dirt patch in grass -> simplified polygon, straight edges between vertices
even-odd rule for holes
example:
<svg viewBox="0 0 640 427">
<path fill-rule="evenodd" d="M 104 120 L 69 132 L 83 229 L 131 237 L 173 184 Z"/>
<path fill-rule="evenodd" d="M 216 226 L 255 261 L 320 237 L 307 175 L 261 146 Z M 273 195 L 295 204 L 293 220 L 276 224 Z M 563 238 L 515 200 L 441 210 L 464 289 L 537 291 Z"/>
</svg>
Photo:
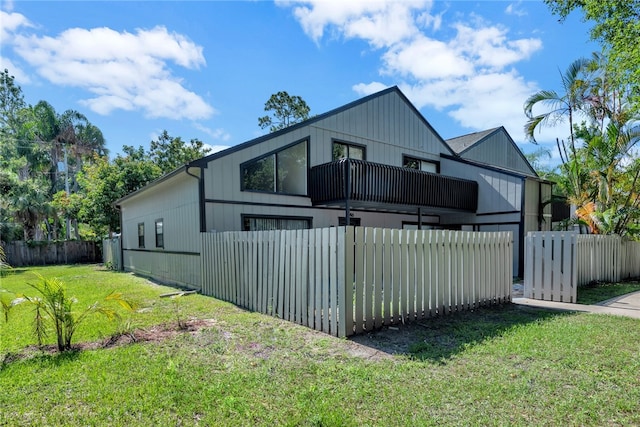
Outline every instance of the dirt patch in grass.
<svg viewBox="0 0 640 427">
<path fill-rule="evenodd" d="M 72 345 L 72 349 L 67 353 L 77 353 L 82 351 L 103 349 L 117 347 L 139 342 L 161 342 L 183 333 L 195 334 L 204 329 L 210 328 L 216 324 L 215 319 L 193 319 L 183 322 L 182 328 L 175 323 L 167 323 L 115 334 L 103 340 L 90 342 L 77 343 Z M 40 355 L 53 355 L 59 352 L 56 345 L 48 345 L 42 346 L 30 345 L 18 352 L 11 352 L 6 354 L 0 364 L 0 366 L 20 360 L 28 359 Z"/>
</svg>

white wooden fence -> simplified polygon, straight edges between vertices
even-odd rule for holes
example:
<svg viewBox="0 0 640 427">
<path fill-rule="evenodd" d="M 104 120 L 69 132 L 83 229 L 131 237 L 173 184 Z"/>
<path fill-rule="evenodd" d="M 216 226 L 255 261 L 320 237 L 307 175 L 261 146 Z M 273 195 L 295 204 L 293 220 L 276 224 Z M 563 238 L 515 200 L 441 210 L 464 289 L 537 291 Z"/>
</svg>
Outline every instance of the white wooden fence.
<svg viewBox="0 0 640 427">
<path fill-rule="evenodd" d="M 346 336 L 388 325 L 510 300 L 512 284 L 512 237 L 510 232 L 480 233 L 456 231 L 428 231 L 343 227 L 322 229 L 279 231 L 202 233 L 202 292 L 252 310 L 283 318 L 336 336 Z"/>
<path fill-rule="evenodd" d="M 581 235 L 571 232 L 529 232 L 525 240 L 525 258 L 524 297 L 551 301 L 576 302 L 578 286 L 595 281 L 617 282 L 629 278 L 640 277 L 640 243 L 625 240 L 615 235 Z"/>
</svg>

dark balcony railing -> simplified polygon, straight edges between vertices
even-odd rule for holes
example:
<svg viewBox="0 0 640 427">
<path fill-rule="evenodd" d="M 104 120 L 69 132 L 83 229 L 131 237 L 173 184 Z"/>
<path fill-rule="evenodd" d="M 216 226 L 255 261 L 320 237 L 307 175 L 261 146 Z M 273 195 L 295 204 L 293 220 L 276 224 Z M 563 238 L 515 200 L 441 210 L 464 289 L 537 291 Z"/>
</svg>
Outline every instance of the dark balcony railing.
<svg viewBox="0 0 640 427">
<path fill-rule="evenodd" d="M 409 168 L 392 166 L 351 159 L 343 159 L 313 167 L 310 172 L 310 195 L 313 205 L 358 201 L 380 204 L 380 208 L 390 205 L 447 208 L 471 211 L 477 211 L 478 191 L 478 182 L 424 172 Z"/>
</svg>

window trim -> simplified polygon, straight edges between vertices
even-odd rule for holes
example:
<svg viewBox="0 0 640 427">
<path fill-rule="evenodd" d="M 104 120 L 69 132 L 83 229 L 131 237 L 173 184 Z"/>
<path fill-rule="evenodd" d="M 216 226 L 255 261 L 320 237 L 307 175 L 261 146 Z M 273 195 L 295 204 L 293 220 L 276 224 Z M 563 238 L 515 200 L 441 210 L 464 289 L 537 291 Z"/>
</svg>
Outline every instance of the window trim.
<svg viewBox="0 0 640 427">
<path fill-rule="evenodd" d="M 251 218 L 268 219 L 296 220 L 303 220 L 308 222 L 309 228 L 307 229 L 313 229 L 313 217 L 307 216 L 301 216 L 279 215 L 274 215 L 252 214 L 241 214 L 241 227 L 242 231 L 252 231 L 246 229 L 245 224 L 245 219 Z"/>
<path fill-rule="evenodd" d="M 338 159 L 333 159 L 333 150 L 334 144 L 338 144 L 345 145 L 348 147 L 352 146 L 357 148 L 361 148 L 363 151 L 363 156 L 362 160 L 365 161 L 367 160 L 367 146 L 363 144 L 350 142 L 348 141 L 335 138 L 331 138 L 331 144 L 330 148 L 331 150 L 330 154 L 331 162 L 340 160 Z M 347 158 L 351 158 L 348 154 Z"/>
<path fill-rule="evenodd" d="M 137 224 L 138 244 L 138 248 L 145 248 L 145 222 L 141 222 Z M 141 233 L 142 230 L 142 235 Z"/>
<path fill-rule="evenodd" d="M 243 162 L 239 164 L 240 184 L 240 191 L 242 191 L 266 194 L 272 194 L 292 196 L 308 197 L 309 191 L 310 157 L 310 136 L 296 140 L 296 141 L 273 150 L 259 156 Z M 274 181 L 274 185 L 277 191 L 277 179 L 278 181 L 277 171 L 278 167 L 277 162 L 277 153 L 288 149 L 303 142 L 306 142 L 306 157 L 307 155 L 306 164 L 306 185 L 305 194 L 288 193 L 275 191 L 273 191 L 246 189 L 244 185 L 244 176 L 243 172 L 246 165 L 260 161 L 271 156 L 276 155 L 274 162 L 275 162 L 274 169 L 275 174 Z"/>
<path fill-rule="evenodd" d="M 429 159 L 419 157 L 412 155 L 407 154 L 403 154 L 402 157 L 402 166 L 405 167 L 407 166 L 404 166 L 407 161 L 407 159 L 411 159 L 416 160 L 421 162 L 425 162 L 433 164 L 436 166 L 436 172 L 434 173 L 440 174 L 440 161 Z M 422 170 L 420 169 L 416 169 L 420 171 Z"/>
<path fill-rule="evenodd" d="M 155 226 L 154 228 L 155 234 L 155 247 L 164 249 L 164 222 L 163 218 L 159 218 L 154 221 Z M 162 233 L 158 234 L 158 224 L 160 224 L 162 229 Z M 159 236 L 161 237 L 161 241 L 159 245 Z"/>
</svg>

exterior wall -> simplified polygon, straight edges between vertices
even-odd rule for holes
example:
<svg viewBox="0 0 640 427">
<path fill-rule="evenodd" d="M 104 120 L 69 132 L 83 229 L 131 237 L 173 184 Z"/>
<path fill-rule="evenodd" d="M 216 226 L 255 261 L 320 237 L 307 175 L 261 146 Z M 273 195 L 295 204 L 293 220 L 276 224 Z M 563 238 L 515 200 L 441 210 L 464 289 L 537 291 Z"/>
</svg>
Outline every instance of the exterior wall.
<svg viewBox="0 0 640 427">
<path fill-rule="evenodd" d="M 402 155 L 409 155 L 429 160 L 440 161 L 440 153 L 451 154 L 444 142 L 405 101 L 397 92 L 390 92 L 385 95 L 370 100 L 339 112 L 305 126 L 297 127 L 288 132 L 280 133 L 271 138 L 230 153 L 223 157 L 211 160 L 205 170 L 205 198 L 210 201 L 228 201 L 277 205 L 312 206 L 309 197 L 280 195 L 241 191 L 241 181 L 240 164 L 299 141 L 308 139 L 308 168 L 332 161 L 332 140 L 365 146 L 367 161 L 397 166 L 402 166 Z M 218 228 L 219 221 L 213 221 L 208 213 L 207 218 L 207 229 Z"/>
<path fill-rule="evenodd" d="M 345 209 L 333 208 L 282 206 L 262 206 L 222 203 L 211 203 L 207 205 L 208 231 L 237 231 L 242 230 L 242 215 L 252 215 L 286 217 L 307 217 L 312 219 L 312 228 L 319 228 L 339 226 L 339 218 L 345 216 Z M 362 226 L 371 227 L 396 228 L 402 228 L 404 223 L 417 223 L 418 215 L 365 211 L 351 209 L 351 218 L 359 218 Z M 424 224 L 430 224 L 439 225 L 438 217 L 423 215 L 422 220 Z"/>
<path fill-rule="evenodd" d="M 499 213 L 504 214 L 508 214 L 520 211 L 522 206 L 522 178 L 514 175 L 494 170 L 484 168 L 470 164 L 444 158 L 441 161 L 441 174 L 472 180 L 478 182 L 478 204 L 477 215 L 495 214 Z"/>
<path fill-rule="evenodd" d="M 500 129 L 488 136 L 482 141 L 462 153 L 461 157 L 481 163 L 499 167 L 514 171 L 517 171 L 523 174 L 531 176 L 536 176 L 529 165 L 521 153 L 513 143 L 505 130 Z"/>
<path fill-rule="evenodd" d="M 123 263 L 124 269 L 164 282 L 191 287 L 200 287 L 200 256 L 198 182 L 194 177 L 182 173 L 132 196 L 121 202 Z M 155 240 L 155 222 L 158 218 L 163 220 L 163 228 L 164 248 L 157 248 Z M 145 223 L 145 248 L 138 247 L 138 223 Z"/>
</svg>

